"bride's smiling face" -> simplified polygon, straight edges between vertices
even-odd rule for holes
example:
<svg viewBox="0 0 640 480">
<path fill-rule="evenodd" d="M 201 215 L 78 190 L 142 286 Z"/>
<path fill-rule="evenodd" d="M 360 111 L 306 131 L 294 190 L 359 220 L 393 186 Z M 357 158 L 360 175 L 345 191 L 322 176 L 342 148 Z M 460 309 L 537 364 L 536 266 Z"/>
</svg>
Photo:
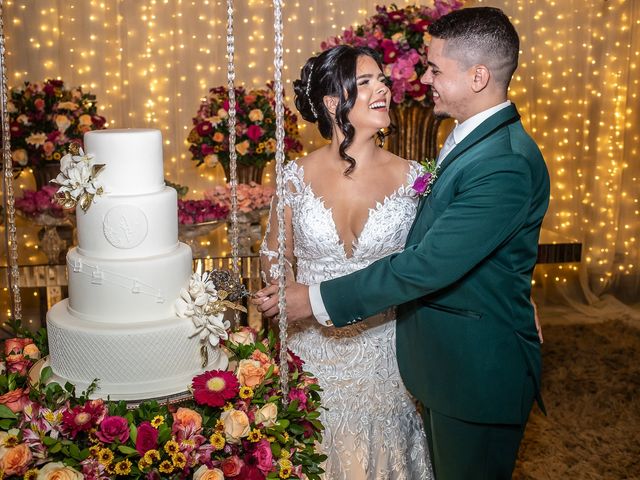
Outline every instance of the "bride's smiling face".
<svg viewBox="0 0 640 480">
<path fill-rule="evenodd" d="M 372 134 L 382 128 L 388 127 L 390 123 L 389 109 L 391 97 L 391 93 L 387 83 L 387 79 L 373 58 L 366 55 L 362 55 L 357 59 L 356 74 L 357 96 L 353 107 L 348 115 L 349 120 L 357 131 L 364 129 L 371 130 Z"/>
</svg>

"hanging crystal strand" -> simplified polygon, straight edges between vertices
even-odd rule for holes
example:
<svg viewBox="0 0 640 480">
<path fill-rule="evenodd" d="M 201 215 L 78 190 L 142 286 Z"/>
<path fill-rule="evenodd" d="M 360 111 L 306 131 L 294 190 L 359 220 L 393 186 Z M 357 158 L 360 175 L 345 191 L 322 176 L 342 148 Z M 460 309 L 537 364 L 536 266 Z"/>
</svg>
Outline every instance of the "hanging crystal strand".
<svg viewBox="0 0 640 480">
<path fill-rule="evenodd" d="M 8 112 L 7 83 L 5 59 L 4 11 L 3 0 L 0 0 L 0 83 L 1 109 L 0 115 L 2 135 L 3 185 L 6 222 L 5 227 L 5 249 L 8 254 L 8 281 L 9 289 L 12 294 L 12 317 L 15 322 L 22 320 L 22 309 L 19 282 L 19 276 L 17 242 L 16 234 L 12 160 L 10 146 L 10 134 Z"/>
<path fill-rule="evenodd" d="M 288 405 L 288 380 L 289 376 L 287 346 L 287 322 L 285 288 L 286 281 L 285 250 L 285 234 L 284 205 L 285 183 L 283 177 L 283 169 L 285 157 L 284 152 L 284 110 L 282 77 L 283 57 L 283 34 L 282 5 L 281 0 L 274 0 L 274 25 L 275 35 L 274 58 L 274 79 L 276 126 L 276 188 L 278 200 L 277 207 L 278 233 L 278 270 L 279 292 L 279 305 L 280 314 L 279 318 L 280 340 L 280 379 L 283 403 Z"/>
<path fill-rule="evenodd" d="M 227 71 L 229 106 L 228 117 L 229 139 L 229 146 L 230 164 L 229 168 L 230 176 L 229 182 L 231 187 L 231 240 L 232 270 L 235 278 L 240 280 L 239 238 L 237 213 L 238 209 L 237 192 L 237 153 L 235 149 L 236 139 L 236 113 L 235 80 L 234 49 L 233 10 L 234 12 L 233 0 L 227 0 L 227 56 L 228 60 Z M 240 312 L 235 310 L 234 317 L 234 327 L 239 326 L 240 316 Z"/>
</svg>

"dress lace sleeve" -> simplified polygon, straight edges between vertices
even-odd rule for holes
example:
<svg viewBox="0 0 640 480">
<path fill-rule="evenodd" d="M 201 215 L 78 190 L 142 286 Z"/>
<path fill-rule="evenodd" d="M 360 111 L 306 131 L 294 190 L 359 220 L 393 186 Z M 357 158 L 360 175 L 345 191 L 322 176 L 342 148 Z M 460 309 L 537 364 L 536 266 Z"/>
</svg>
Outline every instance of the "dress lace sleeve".
<svg viewBox="0 0 640 480">
<path fill-rule="evenodd" d="M 277 212 L 278 197 L 274 196 L 271 203 L 269 216 L 263 241 L 260 249 L 261 273 L 262 279 L 265 285 L 278 278 L 278 240 L 279 234 Z M 284 211 L 285 225 L 284 229 L 285 243 L 285 253 L 286 273 L 287 281 L 295 281 L 294 267 L 295 263 L 294 253 L 294 243 L 292 221 L 294 199 L 296 192 L 296 187 L 294 183 L 289 180 L 294 169 L 291 163 L 285 166 L 285 191 L 284 200 L 285 206 Z"/>
</svg>

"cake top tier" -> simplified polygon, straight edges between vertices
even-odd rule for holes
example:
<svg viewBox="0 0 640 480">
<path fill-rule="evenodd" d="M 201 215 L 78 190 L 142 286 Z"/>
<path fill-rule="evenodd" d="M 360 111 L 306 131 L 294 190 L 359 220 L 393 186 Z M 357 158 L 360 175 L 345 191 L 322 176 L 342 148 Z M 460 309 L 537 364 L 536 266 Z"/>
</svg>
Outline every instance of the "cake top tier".
<svg viewBox="0 0 640 480">
<path fill-rule="evenodd" d="M 105 193 L 113 195 L 120 195 L 143 194 L 157 192 L 165 187 L 164 180 L 162 142 L 162 136 L 160 131 L 155 129 L 109 129 L 86 132 L 84 136 L 85 153 L 94 155 L 94 163 L 107 165 L 100 174 L 100 182 L 104 187 Z"/>
</svg>

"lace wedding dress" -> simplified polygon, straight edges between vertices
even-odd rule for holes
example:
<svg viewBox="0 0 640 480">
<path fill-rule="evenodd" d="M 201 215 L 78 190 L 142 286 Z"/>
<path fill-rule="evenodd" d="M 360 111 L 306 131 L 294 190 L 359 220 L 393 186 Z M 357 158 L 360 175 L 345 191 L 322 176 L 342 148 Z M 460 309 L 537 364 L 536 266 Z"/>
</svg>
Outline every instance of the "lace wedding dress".
<svg viewBox="0 0 640 480">
<path fill-rule="evenodd" d="M 341 328 L 323 327 L 314 320 L 289 325 L 289 347 L 305 361 L 305 368 L 317 377 L 322 388 L 322 404 L 326 409 L 321 416 L 325 429 L 321 449 L 328 457 L 324 467 L 326 480 L 419 480 L 432 478 L 422 420 L 400 377 L 396 357 L 394 309 L 357 324 Z M 348 257 L 338 235 L 331 211 L 304 181 L 304 168 L 291 161 L 283 170 L 286 184 L 285 204 L 292 210 L 293 256 L 297 267 L 296 281 L 303 284 L 315 284 L 362 269 L 374 261 L 402 249 L 416 212 L 417 198 L 411 186 L 422 167 L 411 161 L 406 183 L 370 210 L 368 219 L 359 237 L 353 244 L 352 256 Z M 273 231 L 277 226 L 274 212 L 260 254 L 271 263 L 270 277 L 275 278 L 277 258 L 277 235 Z"/>
</svg>

